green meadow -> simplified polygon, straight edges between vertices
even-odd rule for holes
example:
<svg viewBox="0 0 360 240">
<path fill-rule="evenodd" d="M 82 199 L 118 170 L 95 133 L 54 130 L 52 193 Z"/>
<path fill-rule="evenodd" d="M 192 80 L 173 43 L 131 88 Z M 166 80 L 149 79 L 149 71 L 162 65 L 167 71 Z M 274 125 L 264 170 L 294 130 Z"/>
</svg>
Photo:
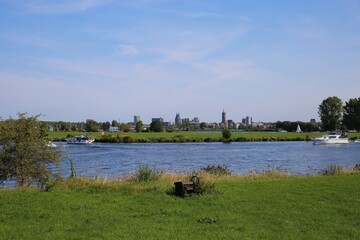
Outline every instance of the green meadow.
<svg viewBox="0 0 360 240">
<path fill-rule="evenodd" d="M 120 143 L 125 142 L 129 143 L 134 142 L 218 142 L 222 141 L 222 133 L 220 132 L 201 131 L 197 132 L 184 132 L 163 132 L 159 133 L 151 132 L 124 132 L 114 133 L 106 132 L 103 134 L 99 132 L 92 133 L 76 132 L 49 132 L 49 139 L 55 141 L 63 141 L 70 136 L 85 135 L 87 134 L 94 137 L 99 142 L 105 142 Z M 300 133 L 288 132 L 284 133 L 278 132 L 232 132 L 231 140 L 234 141 L 307 141 L 314 137 L 321 136 L 328 133 Z M 360 133 L 349 133 L 350 140 L 360 138 Z"/>
<path fill-rule="evenodd" d="M 195 195 L 180 198 L 173 195 L 173 181 L 183 180 L 184 176 L 163 176 L 159 180 L 148 182 L 135 182 L 127 180 L 72 179 L 60 183 L 45 191 L 34 189 L 0 189 L 1 212 L 0 217 L 0 239 L 208 239 L 360 239 L 360 173 L 325 176 L 299 176 L 277 175 L 217 177 L 201 179 L 214 187 L 202 195 Z"/>
</svg>

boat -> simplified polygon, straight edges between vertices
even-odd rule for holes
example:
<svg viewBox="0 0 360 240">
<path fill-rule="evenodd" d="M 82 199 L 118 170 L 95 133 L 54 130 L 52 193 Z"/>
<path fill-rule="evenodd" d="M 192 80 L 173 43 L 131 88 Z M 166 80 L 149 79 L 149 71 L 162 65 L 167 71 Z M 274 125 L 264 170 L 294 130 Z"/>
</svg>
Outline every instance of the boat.
<svg viewBox="0 0 360 240">
<path fill-rule="evenodd" d="M 312 140 L 314 144 L 346 144 L 350 143 L 347 135 L 342 133 L 335 132 L 331 132 L 327 135 L 325 135 L 321 137 L 310 139 Z"/>
<path fill-rule="evenodd" d="M 357 143 L 360 143 L 360 139 L 358 139 L 353 142 Z"/>
<path fill-rule="evenodd" d="M 55 148 L 58 146 L 51 141 L 48 141 L 47 146 L 50 148 Z"/>
<path fill-rule="evenodd" d="M 70 138 L 66 140 L 68 144 L 90 144 L 94 142 L 96 140 L 94 139 L 93 138 L 89 136 L 85 136 L 81 135 L 82 136 L 76 136 L 72 138 Z"/>
</svg>

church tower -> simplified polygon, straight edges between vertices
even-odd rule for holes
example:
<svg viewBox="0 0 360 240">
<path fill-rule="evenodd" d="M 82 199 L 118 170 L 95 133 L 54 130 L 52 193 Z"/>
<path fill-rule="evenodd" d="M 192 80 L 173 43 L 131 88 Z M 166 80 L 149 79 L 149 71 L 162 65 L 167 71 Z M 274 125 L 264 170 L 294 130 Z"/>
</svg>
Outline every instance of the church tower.
<svg viewBox="0 0 360 240">
<path fill-rule="evenodd" d="M 227 127 L 226 113 L 223 108 L 222 117 L 222 122 L 221 122 L 224 127 Z"/>
</svg>

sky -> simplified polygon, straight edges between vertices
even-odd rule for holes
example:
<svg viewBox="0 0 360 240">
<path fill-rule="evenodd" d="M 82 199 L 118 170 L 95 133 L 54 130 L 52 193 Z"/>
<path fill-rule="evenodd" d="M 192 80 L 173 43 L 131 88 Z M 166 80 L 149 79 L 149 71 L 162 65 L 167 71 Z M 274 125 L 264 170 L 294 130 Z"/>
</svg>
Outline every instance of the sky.
<svg viewBox="0 0 360 240">
<path fill-rule="evenodd" d="M 308 121 L 312 118 L 319 120 L 317 110 L 322 100 L 330 96 L 337 96 L 345 102 L 352 98 L 360 97 L 360 0 L 354 0 L 134 0 L 48 0 L 0 0 L 0 115 L 3 120 L 20 112 L 26 112 L 32 115 L 42 114 L 41 120 L 74 122 L 87 120 L 131 122 L 134 115 L 139 115 L 144 123 L 150 123 L 151 118 L 163 117 L 165 121 L 173 122 L 177 112 L 183 118 L 199 117 L 200 121 L 211 122 L 221 122 L 221 111 L 225 110 L 228 118 L 239 123 L 245 116 L 252 116 L 253 121 L 273 122 L 278 121 Z"/>
</svg>

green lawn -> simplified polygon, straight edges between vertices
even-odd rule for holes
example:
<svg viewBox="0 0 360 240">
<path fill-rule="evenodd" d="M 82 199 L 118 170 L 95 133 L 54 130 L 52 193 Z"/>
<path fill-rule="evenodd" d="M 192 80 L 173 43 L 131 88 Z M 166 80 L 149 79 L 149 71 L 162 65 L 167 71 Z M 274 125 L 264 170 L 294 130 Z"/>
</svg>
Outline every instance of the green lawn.
<svg viewBox="0 0 360 240">
<path fill-rule="evenodd" d="M 94 133 L 88 133 L 90 135 L 94 137 L 97 141 L 108 142 L 123 142 L 124 137 L 130 137 L 131 142 L 188 142 L 197 141 L 201 142 L 206 141 L 221 141 L 222 137 L 221 132 L 212 132 L 197 132 L 165 132 L 161 133 L 149 132 L 142 132 L 138 133 L 134 132 L 128 132 L 112 133 L 106 132 L 103 137 L 100 132 Z M 270 140 L 279 141 L 300 141 L 309 140 L 313 137 L 318 137 L 327 133 L 295 133 L 287 132 L 289 133 L 271 132 L 232 132 L 232 141 L 266 141 Z M 73 132 L 49 132 L 49 138 L 54 141 L 66 140 L 67 136 L 86 135 L 87 133 Z M 352 139 L 356 138 L 360 138 L 360 133 L 349 133 L 349 137 Z M 119 139 L 119 141 L 115 140 Z"/>
<path fill-rule="evenodd" d="M 217 191 L 199 196 L 179 198 L 167 193 L 172 188 L 173 180 L 165 180 L 149 183 L 124 182 L 107 186 L 96 184 L 86 184 L 70 187 L 66 183 L 48 192 L 41 192 L 37 190 L 0 190 L 1 211 L 0 216 L 0 239 L 360 239 L 360 173 L 351 175 L 294 177 L 276 177 L 240 178 L 234 177 L 217 181 L 216 186 Z"/>
</svg>

